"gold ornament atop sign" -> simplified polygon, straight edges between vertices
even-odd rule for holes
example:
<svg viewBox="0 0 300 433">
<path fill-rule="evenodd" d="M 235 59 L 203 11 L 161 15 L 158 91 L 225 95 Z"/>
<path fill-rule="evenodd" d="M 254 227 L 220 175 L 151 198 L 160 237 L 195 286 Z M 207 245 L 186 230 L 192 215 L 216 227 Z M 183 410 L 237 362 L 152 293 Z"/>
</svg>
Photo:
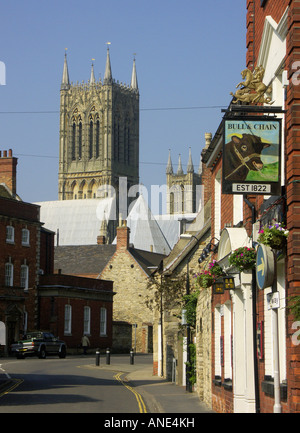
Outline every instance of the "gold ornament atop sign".
<svg viewBox="0 0 300 433">
<path fill-rule="evenodd" d="M 272 101 L 270 95 L 272 90 L 272 86 L 266 86 L 262 81 L 264 76 L 265 70 L 261 65 L 255 68 L 253 73 L 248 69 L 244 69 L 241 73 L 242 77 L 244 80 L 237 85 L 236 88 L 241 88 L 234 93 L 229 93 L 237 99 L 231 103 L 236 103 L 239 101 L 252 104 L 265 103 L 271 105 L 275 101 Z"/>
</svg>

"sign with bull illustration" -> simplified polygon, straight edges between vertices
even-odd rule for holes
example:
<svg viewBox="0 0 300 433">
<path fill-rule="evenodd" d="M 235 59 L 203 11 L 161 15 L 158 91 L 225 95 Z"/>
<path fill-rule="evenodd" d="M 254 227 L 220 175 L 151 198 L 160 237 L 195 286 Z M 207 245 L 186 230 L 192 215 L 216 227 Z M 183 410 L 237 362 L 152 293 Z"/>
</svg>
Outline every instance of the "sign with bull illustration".
<svg viewBox="0 0 300 433">
<path fill-rule="evenodd" d="M 281 159 L 281 120 L 273 118 L 269 120 L 262 119 L 258 116 L 254 118 L 233 118 L 224 120 L 224 138 L 223 161 L 223 173 L 222 192 L 225 194 L 253 194 L 280 195 L 281 191 L 280 173 Z"/>
</svg>

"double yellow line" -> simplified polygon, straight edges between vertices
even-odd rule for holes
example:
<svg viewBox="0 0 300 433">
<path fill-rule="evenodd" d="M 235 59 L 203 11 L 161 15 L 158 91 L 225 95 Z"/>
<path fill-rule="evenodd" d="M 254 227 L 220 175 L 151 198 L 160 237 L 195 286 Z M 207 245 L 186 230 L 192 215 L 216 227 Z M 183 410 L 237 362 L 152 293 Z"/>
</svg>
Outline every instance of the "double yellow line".
<svg viewBox="0 0 300 433">
<path fill-rule="evenodd" d="M 122 372 L 120 372 L 116 374 L 115 373 L 114 378 L 117 380 L 123 385 L 130 391 L 134 394 L 138 403 L 140 413 L 147 413 L 146 407 L 144 402 L 140 394 L 122 380 L 121 377 L 124 373 Z"/>
<path fill-rule="evenodd" d="M 13 383 L 14 382 L 10 387 L 6 389 L 1 393 L 0 392 L 0 397 L 2 397 L 2 396 L 7 394 L 12 391 L 24 381 L 23 379 L 13 379 Z"/>
</svg>

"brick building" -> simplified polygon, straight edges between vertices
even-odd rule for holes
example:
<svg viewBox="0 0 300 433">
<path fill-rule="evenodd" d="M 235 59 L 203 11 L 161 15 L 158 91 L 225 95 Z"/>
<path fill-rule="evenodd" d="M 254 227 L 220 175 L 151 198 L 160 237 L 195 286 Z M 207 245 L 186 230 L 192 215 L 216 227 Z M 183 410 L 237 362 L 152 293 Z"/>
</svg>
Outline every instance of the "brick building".
<svg viewBox="0 0 300 433">
<path fill-rule="evenodd" d="M 39 318 L 39 329 L 48 329 L 55 335 L 60 336 L 67 344 L 68 348 L 78 348 L 81 342 L 81 339 L 84 334 L 88 336 L 91 348 L 97 348 L 104 349 L 112 347 L 112 324 L 113 302 L 113 282 L 61 274 L 51 274 L 41 276 L 38 289 L 40 317 Z"/>
<path fill-rule="evenodd" d="M 204 196 L 208 198 L 210 190 L 212 199 L 211 234 L 219 240 L 218 254 L 213 256 L 223 268 L 235 273 L 235 289 L 218 295 L 212 294 L 212 320 L 211 353 L 212 364 L 211 407 L 218 412 L 299 412 L 299 346 L 293 337 L 298 324 L 287 308 L 288 298 L 299 293 L 300 284 L 299 271 L 299 250 L 298 246 L 299 228 L 298 208 L 300 196 L 298 191 L 299 171 L 297 160 L 299 153 L 298 139 L 299 119 L 298 106 L 299 84 L 295 77 L 295 63 L 297 59 L 299 16 L 299 1 L 255 1 L 247 0 L 247 45 L 246 68 L 251 71 L 262 66 L 264 70 L 264 83 L 270 92 L 274 107 L 282 108 L 286 112 L 274 114 L 282 120 L 281 179 L 278 195 L 246 194 L 226 194 L 223 190 L 223 158 L 229 157 L 223 154 L 223 124 L 221 123 L 209 146 L 204 150 L 202 160 L 205 165 L 202 177 L 209 179 Z M 250 247 L 253 241 L 257 241 L 259 229 L 274 219 L 286 223 L 289 234 L 287 248 L 277 255 L 276 265 L 277 271 L 273 285 L 260 290 L 256 284 L 256 274 L 250 271 L 237 272 L 230 269 L 228 258 L 235 249 L 245 246 Z M 279 292 L 279 307 L 275 313 L 268 303 L 268 295 L 273 291 Z"/>
<path fill-rule="evenodd" d="M 43 329 L 52 331 L 66 341 L 69 348 L 79 346 L 83 332 L 89 335 L 92 347 L 101 347 L 105 348 L 111 346 L 112 330 L 112 310 L 113 294 L 111 281 L 96 280 L 87 278 L 78 278 L 66 275 L 54 275 L 54 233 L 46 229 L 40 221 L 40 206 L 23 202 L 16 193 L 16 172 L 17 160 L 10 150 L 0 153 L 0 274 L 0 310 L 1 334 L 1 352 L 8 353 L 10 344 L 26 334 L 27 330 Z"/>
</svg>

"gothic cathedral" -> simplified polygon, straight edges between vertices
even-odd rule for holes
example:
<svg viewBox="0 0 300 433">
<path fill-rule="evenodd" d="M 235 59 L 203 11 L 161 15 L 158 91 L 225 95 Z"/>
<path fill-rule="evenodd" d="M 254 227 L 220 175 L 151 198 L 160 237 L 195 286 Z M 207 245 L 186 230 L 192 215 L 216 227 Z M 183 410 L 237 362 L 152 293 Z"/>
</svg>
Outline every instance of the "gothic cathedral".
<svg viewBox="0 0 300 433">
<path fill-rule="evenodd" d="M 76 84 L 70 83 L 66 54 L 65 56 L 60 95 L 60 132 L 59 155 L 59 200 L 85 199 L 98 198 L 99 187 L 112 186 L 118 196 L 119 178 L 127 178 L 127 191 L 131 186 L 139 183 L 139 93 L 137 81 L 136 68 L 134 59 L 130 86 L 115 81 L 112 77 L 109 47 L 107 49 L 107 55 L 105 73 L 103 81 L 95 81 L 93 64 L 90 79 L 87 83 Z"/>
</svg>

